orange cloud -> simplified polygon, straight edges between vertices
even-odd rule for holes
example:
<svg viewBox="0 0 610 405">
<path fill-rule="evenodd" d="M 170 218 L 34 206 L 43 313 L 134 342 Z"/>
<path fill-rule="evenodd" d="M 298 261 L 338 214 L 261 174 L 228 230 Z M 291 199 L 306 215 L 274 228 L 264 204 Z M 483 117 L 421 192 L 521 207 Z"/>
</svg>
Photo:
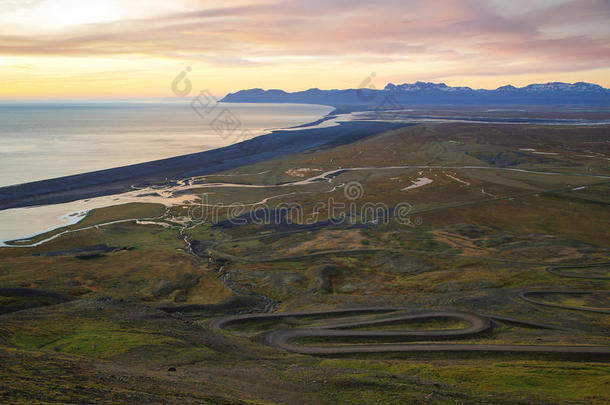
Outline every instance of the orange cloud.
<svg viewBox="0 0 610 405">
<path fill-rule="evenodd" d="M 126 61 L 120 69 L 128 76 L 138 74 L 142 69 L 127 61 L 136 60 L 144 66 L 149 63 L 148 86 L 144 82 L 132 89 L 140 94 L 162 94 L 166 89 L 153 89 L 175 71 L 166 72 L 171 65 L 180 70 L 186 63 L 197 64 L 209 76 L 215 77 L 219 92 L 236 90 L 240 87 L 284 87 L 290 90 L 311 87 L 338 87 L 348 81 L 355 87 L 363 76 L 375 70 L 387 77 L 423 80 L 466 77 L 475 82 L 458 84 L 477 86 L 477 78 L 495 76 L 497 86 L 516 80 L 523 75 L 540 75 L 547 71 L 549 82 L 581 72 L 580 80 L 600 79 L 599 71 L 610 71 L 610 31 L 602 24 L 610 15 L 610 3 L 603 0 L 560 0 L 541 2 L 516 0 L 510 11 L 502 2 L 477 0 L 383 1 L 372 2 L 363 0 L 307 1 L 286 0 L 254 3 L 242 1 L 214 7 L 208 2 L 189 1 L 183 4 L 186 9 L 151 12 L 148 18 L 133 18 L 133 12 L 121 20 L 79 25 L 41 35 L 37 30 L 0 33 L 0 55 L 33 67 L 38 81 L 44 81 L 46 65 L 35 62 L 37 58 L 54 58 L 65 61 L 66 71 L 79 77 L 99 73 L 99 68 L 86 64 L 87 60 L 119 58 Z M 20 77 L 0 65 L 0 71 L 19 81 Z M 78 70 L 70 63 L 76 59 L 83 60 Z M 599 84 L 610 86 L 610 75 Z M 333 72 L 339 67 L 344 70 L 340 75 Z M 0 95 L 8 92 L 0 86 Z"/>
</svg>

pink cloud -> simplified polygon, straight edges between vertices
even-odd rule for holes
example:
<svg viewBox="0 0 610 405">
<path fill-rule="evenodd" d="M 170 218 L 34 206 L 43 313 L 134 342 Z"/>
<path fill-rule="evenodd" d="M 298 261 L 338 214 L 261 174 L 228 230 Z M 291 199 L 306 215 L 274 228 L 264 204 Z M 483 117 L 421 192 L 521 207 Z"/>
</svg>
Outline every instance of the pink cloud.
<svg viewBox="0 0 610 405">
<path fill-rule="evenodd" d="M 603 0 L 569 1 L 519 15 L 508 15 L 488 1 L 479 0 L 383 1 L 374 2 L 358 0 L 323 1 L 319 0 L 304 2 L 295 0 L 259 5 L 246 5 L 189 11 L 153 18 L 83 26 L 69 34 L 53 35 L 42 38 L 26 34 L 0 37 L 0 55 L 69 55 L 142 54 L 201 59 L 214 63 L 239 65 L 253 63 L 249 58 L 293 55 L 305 57 L 323 55 L 341 60 L 360 59 L 367 56 L 387 59 L 418 57 L 435 58 L 446 63 L 448 69 L 469 70 L 474 74 L 482 70 L 528 69 L 559 68 L 568 70 L 607 67 L 610 60 L 609 33 L 551 36 L 544 33 L 544 27 L 581 24 L 584 28 L 588 21 L 598 21 L 610 15 L 610 3 Z"/>
</svg>

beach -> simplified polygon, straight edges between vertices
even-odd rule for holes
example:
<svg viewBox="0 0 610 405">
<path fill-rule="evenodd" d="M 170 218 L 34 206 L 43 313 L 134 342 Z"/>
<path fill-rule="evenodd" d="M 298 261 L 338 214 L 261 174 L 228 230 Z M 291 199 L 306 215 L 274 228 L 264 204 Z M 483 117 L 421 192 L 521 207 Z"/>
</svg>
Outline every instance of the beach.
<svg viewBox="0 0 610 405">
<path fill-rule="evenodd" d="M 0 210 L 21 207 L 46 204 L 54 204 L 94 197 L 121 193 L 129 190 L 132 185 L 180 179 L 223 171 L 280 156 L 320 147 L 329 147 L 358 140 L 370 135 L 402 127 L 404 123 L 394 123 L 354 121 L 341 123 L 335 127 L 329 127 L 288 131 L 278 130 L 240 143 L 217 149 L 127 166 L 0 188 Z"/>
</svg>

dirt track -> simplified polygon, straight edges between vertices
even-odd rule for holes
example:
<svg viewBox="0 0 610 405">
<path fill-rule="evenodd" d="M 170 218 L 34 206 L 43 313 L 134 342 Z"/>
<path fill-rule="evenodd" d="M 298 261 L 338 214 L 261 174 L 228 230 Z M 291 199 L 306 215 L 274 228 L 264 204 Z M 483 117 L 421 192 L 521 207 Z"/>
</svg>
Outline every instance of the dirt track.
<svg viewBox="0 0 610 405">
<path fill-rule="evenodd" d="M 456 311 L 410 311 L 405 308 L 366 308 L 362 309 L 294 313 L 240 315 L 213 320 L 210 325 L 221 330 L 229 326 L 248 322 L 275 319 L 282 320 L 287 319 L 296 320 L 298 325 L 298 318 L 308 317 L 376 315 L 371 319 L 359 320 L 348 322 L 333 322 L 329 320 L 319 326 L 276 330 L 264 333 L 264 339 L 267 344 L 293 352 L 312 355 L 332 355 L 366 353 L 403 352 L 502 352 L 525 353 L 565 353 L 610 355 L 610 347 L 604 346 L 534 345 L 499 345 L 491 344 L 427 343 L 431 340 L 455 340 L 476 337 L 490 330 L 492 325 L 490 318 L 476 314 Z M 404 322 L 430 319 L 434 318 L 450 318 L 469 323 L 466 327 L 459 329 L 413 331 L 391 330 L 345 330 L 354 328 L 381 326 Z M 298 339 L 323 339 L 332 342 L 326 345 L 308 345 L 291 343 Z M 348 339 L 374 339 L 372 344 L 343 344 Z M 425 341 L 426 343 L 405 343 L 411 341 Z M 379 343 L 382 339 L 393 343 Z M 338 340 L 335 344 L 331 340 Z"/>
<path fill-rule="evenodd" d="M 598 290 L 525 290 L 519 293 L 519 297 L 528 302 L 533 304 L 562 309 L 583 311 L 606 314 L 610 314 L 610 310 L 603 308 L 592 308 L 571 306 L 540 301 L 529 297 L 530 295 L 551 294 L 571 294 L 575 295 L 580 294 L 608 293 L 608 291 Z M 590 269 L 600 267 L 607 267 L 610 263 L 603 263 L 588 264 L 576 265 L 554 266 L 547 268 L 547 272 L 556 276 L 563 277 L 583 279 L 602 280 L 608 279 L 608 277 L 580 274 L 574 275 L 561 272 L 560 269 Z"/>
<path fill-rule="evenodd" d="M 610 279 L 610 277 L 602 276 L 598 276 L 582 274 L 569 274 L 561 272 L 561 269 L 587 269 L 601 267 L 606 267 L 610 266 L 610 263 L 606 262 L 607 263 L 602 263 L 581 265 L 559 266 L 555 266 L 547 268 L 547 271 L 552 274 L 561 277 L 576 278 L 585 279 L 602 280 L 606 280 Z"/>
<path fill-rule="evenodd" d="M 598 293 L 603 291 L 571 290 L 528 290 L 520 292 L 519 295 L 522 299 L 526 301 L 534 304 L 557 308 L 562 309 L 575 310 L 599 313 L 610 314 L 610 310 L 606 309 L 581 307 L 571 306 L 540 301 L 529 297 L 529 295 L 542 294 L 571 294 L 575 295 L 582 294 L 589 294 Z"/>
</svg>

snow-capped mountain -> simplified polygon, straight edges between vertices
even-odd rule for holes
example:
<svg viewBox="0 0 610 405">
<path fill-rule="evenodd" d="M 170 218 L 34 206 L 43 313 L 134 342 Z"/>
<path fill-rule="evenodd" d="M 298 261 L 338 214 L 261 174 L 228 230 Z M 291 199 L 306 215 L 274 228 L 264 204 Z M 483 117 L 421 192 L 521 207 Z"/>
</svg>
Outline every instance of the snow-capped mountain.
<svg viewBox="0 0 610 405">
<path fill-rule="evenodd" d="M 573 84 L 560 82 L 550 82 L 552 83 L 538 84 L 532 84 L 522 88 L 522 90 L 529 92 L 546 92 L 561 91 L 565 92 L 569 91 L 580 92 L 603 92 L 608 90 L 598 85 L 584 82 L 578 82 Z"/>
<path fill-rule="evenodd" d="M 537 93 L 559 91 L 590 92 L 603 92 L 608 90 L 598 85 L 585 82 L 570 83 L 558 82 L 552 82 L 541 84 L 532 84 L 520 88 L 510 85 L 501 86 L 494 90 L 474 90 L 469 87 L 454 87 L 448 86 L 444 83 L 424 82 L 418 81 L 414 83 L 407 83 L 396 85 L 390 82 L 386 85 L 385 90 L 394 91 L 443 91 L 447 92 L 466 91 L 521 91 Z"/>
<path fill-rule="evenodd" d="M 581 105 L 610 106 L 610 90 L 596 84 L 581 82 L 574 83 L 552 82 L 540 84 L 532 84 L 522 87 L 517 87 L 510 85 L 501 86 L 494 90 L 476 89 L 461 86 L 457 87 L 448 86 L 444 83 L 423 82 L 418 81 L 414 83 L 393 84 L 389 82 L 382 90 L 372 89 L 321 90 L 317 88 L 299 92 L 290 93 L 280 90 L 264 90 L 260 89 L 242 90 L 228 95 L 221 101 L 228 102 L 263 102 L 324 104 L 335 106 L 357 106 L 370 107 L 382 104 L 391 97 L 392 102 L 404 105 L 566 105 Z"/>
<path fill-rule="evenodd" d="M 418 81 L 412 84 L 407 83 L 398 85 L 396 85 L 389 83 L 385 86 L 385 90 L 392 91 L 444 91 L 448 92 L 463 91 L 472 91 L 471 87 L 452 87 L 448 86 L 444 83 L 424 82 Z"/>
</svg>

